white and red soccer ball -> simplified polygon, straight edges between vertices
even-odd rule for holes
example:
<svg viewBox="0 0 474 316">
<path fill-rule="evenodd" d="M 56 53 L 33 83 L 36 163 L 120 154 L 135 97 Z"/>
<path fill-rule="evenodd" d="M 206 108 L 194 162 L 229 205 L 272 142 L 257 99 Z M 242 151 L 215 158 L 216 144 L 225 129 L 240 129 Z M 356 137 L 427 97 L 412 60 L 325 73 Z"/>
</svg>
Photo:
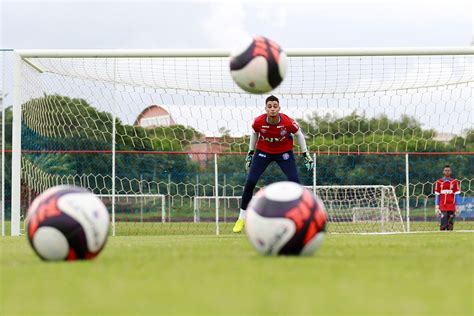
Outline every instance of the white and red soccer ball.
<svg viewBox="0 0 474 316">
<path fill-rule="evenodd" d="M 285 77 L 287 68 L 287 57 L 285 53 L 277 43 L 263 36 L 259 36 L 254 38 L 248 43 L 231 54 L 230 67 L 231 75 L 234 81 L 239 87 L 248 92 L 258 94 L 266 93 L 278 87 Z"/>
<path fill-rule="evenodd" d="M 325 232 L 327 216 L 323 203 L 311 192 L 297 183 L 285 181 L 274 183 L 259 191 L 249 204 L 247 211 L 246 229 L 247 235 L 252 245 L 261 255 L 311 255 L 321 246 Z"/>
<path fill-rule="evenodd" d="M 35 199 L 28 210 L 26 222 L 27 237 L 36 254 L 43 260 L 68 260 L 91 259 L 97 256 L 105 245 L 107 239 L 109 227 L 109 215 L 107 209 L 98 197 L 84 188 L 69 186 L 59 186 L 48 189 Z"/>
</svg>

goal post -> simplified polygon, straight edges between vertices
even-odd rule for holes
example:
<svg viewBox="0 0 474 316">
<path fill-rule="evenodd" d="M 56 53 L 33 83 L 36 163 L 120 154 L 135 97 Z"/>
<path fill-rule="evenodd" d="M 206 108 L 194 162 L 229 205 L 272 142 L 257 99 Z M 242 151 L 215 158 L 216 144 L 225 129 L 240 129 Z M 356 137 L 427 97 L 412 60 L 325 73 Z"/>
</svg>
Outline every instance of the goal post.
<svg viewBox="0 0 474 316">
<path fill-rule="evenodd" d="M 395 189 L 393 186 L 375 185 L 342 185 L 340 186 L 317 186 L 314 192 L 323 202 L 328 213 L 329 232 L 366 233 L 406 232 L 406 230 Z M 307 186 L 308 190 L 313 190 L 313 186 Z"/>
<path fill-rule="evenodd" d="M 11 236 L 20 236 L 21 214 L 20 215 L 21 204 L 21 155 L 22 141 L 21 137 L 22 113 L 22 97 L 21 93 L 22 85 L 22 74 L 21 70 L 22 64 L 22 58 L 20 54 L 14 52 L 13 55 L 13 100 L 12 135 L 12 143 L 11 192 Z"/>
<path fill-rule="evenodd" d="M 193 197 L 197 195 L 196 188 L 202 188 L 206 195 L 221 196 L 222 174 L 229 176 L 227 186 L 234 196 L 240 195 L 245 177 L 241 160 L 248 148 L 248 136 L 252 119 L 262 113 L 263 96 L 244 93 L 233 83 L 228 70 L 229 50 L 16 50 L 14 59 L 12 151 L 12 175 L 9 211 L 12 235 L 20 234 L 20 223 L 29 202 L 24 192 L 34 191 L 31 195 L 39 194 L 50 185 L 69 183 L 86 187 L 96 194 L 154 194 L 166 196 L 165 211 L 184 222 L 193 221 Z M 320 185 L 385 184 L 392 187 L 403 219 L 420 220 L 421 205 L 431 207 L 433 184 L 443 163 L 453 163 L 463 176 L 461 186 L 465 198 L 473 197 L 472 178 L 472 140 L 473 136 L 472 109 L 474 78 L 474 47 L 435 47 L 422 48 L 288 49 L 289 71 L 281 86 L 273 92 L 280 97 L 283 112 L 298 120 L 319 168 L 311 176 L 300 169 L 303 184 L 314 187 Z M 271 170 L 264 177 L 277 180 L 282 178 Z M 219 158 L 219 173 L 215 175 L 214 155 Z M 363 212 L 355 207 L 357 224 Z M 402 156 L 410 152 L 410 160 L 405 165 Z M 219 232 L 219 213 L 214 223 Z M 428 230 L 437 226 L 429 222 Z M 198 184 L 196 175 L 202 176 Z M 449 120 L 444 119 L 449 111 Z"/>
</svg>

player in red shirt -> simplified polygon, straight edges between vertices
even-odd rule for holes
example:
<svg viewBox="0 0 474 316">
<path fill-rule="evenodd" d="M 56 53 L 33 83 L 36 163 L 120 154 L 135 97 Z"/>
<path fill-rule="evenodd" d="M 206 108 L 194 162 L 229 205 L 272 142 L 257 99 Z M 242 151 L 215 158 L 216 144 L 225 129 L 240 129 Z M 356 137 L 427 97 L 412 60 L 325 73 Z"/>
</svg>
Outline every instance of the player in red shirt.
<svg viewBox="0 0 474 316">
<path fill-rule="evenodd" d="M 449 165 L 445 165 L 443 171 L 443 177 L 436 181 L 435 190 L 435 195 L 436 213 L 440 218 L 440 230 L 453 230 L 454 224 L 454 217 L 458 215 L 458 206 L 460 202 L 460 188 L 457 180 L 451 177 L 452 173 L 452 169 Z"/>
<path fill-rule="evenodd" d="M 233 227 L 233 232 L 240 233 L 245 225 L 246 211 L 248 205 L 253 195 L 254 189 L 260 177 L 271 162 L 275 161 L 290 181 L 299 183 L 299 179 L 296 166 L 293 150 L 293 135 L 297 135 L 300 148 L 303 153 L 303 157 L 306 169 L 309 171 L 313 170 L 313 161 L 307 150 L 304 136 L 299 126 L 295 120 L 280 112 L 280 107 L 278 98 L 272 95 L 265 100 L 265 109 L 266 113 L 257 117 L 252 124 L 252 132 L 250 140 L 249 151 L 246 157 L 246 170 L 249 170 L 244 189 L 241 202 L 239 218 Z"/>
</svg>

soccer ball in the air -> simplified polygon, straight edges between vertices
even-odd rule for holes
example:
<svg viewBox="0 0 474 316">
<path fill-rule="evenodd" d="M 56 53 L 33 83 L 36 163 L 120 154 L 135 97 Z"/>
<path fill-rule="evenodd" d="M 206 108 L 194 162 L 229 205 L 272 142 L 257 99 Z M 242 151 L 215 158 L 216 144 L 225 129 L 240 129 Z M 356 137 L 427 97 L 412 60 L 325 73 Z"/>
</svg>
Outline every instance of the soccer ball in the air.
<svg viewBox="0 0 474 316">
<path fill-rule="evenodd" d="M 259 94 L 266 93 L 276 88 L 281 83 L 285 76 L 287 67 L 287 57 L 285 53 L 278 44 L 267 38 L 259 36 L 254 38 L 242 48 L 238 50 L 231 55 L 230 66 L 231 74 L 233 79 L 238 86 L 247 92 Z"/>
<path fill-rule="evenodd" d="M 107 209 L 99 198 L 89 191 L 83 188 L 70 186 L 57 186 L 47 190 L 36 198 L 28 209 L 26 224 L 27 235 L 30 243 L 37 255 L 44 260 L 63 260 L 92 259 L 100 253 L 106 243 L 109 226 L 109 215 Z"/>
<path fill-rule="evenodd" d="M 246 231 L 250 242 L 259 253 L 265 255 L 309 255 L 313 253 L 321 246 L 325 230 L 327 215 L 323 203 L 311 192 L 297 183 L 287 181 L 274 183 L 259 191 L 251 201 L 247 210 Z"/>
</svg>

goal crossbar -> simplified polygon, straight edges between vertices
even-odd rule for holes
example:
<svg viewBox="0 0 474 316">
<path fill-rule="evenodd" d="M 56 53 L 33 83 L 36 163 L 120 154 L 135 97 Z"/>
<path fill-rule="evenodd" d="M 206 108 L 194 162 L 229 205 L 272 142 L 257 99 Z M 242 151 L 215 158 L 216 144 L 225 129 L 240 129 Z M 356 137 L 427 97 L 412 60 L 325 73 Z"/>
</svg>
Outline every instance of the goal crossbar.
<svg viewBox="0 0 474 316">
<path fill-rule="evenodd" d="M 227 57 L 231 54 L 231 50 L 225 49 L 61 49 L 57 50 L 49 49 L 20 49 L 14 51 L 24 58 L 71 58 L 75 57 L 88 58 L 119 58 L 152 57 L 170 58 L 181 57 Z M 301 48 L 285 49 L 286 54 L 291 57 L 320 56 L 400 56 L 423 55 L 474 55 L 474 47 L 466 46 L 454 46 L 452 47 L 394 47 L 378 48 L 374 47 L 348 48 Z"/>
<path fill-rule="evenodd" d="M 19 49 L 14 51 L 19 55 L 22 60 L 40 73 L 45 72 L 42 68 L 31 60 L 31 58 L 148 58 L 203 58 L 207 57 L 222 58 L 229 57 L 232 51 L 228 49 Z M 474 47 L 464 46 L 453 46 L 449 47 L 388 47 L 384 48 L 374 47 L 346 48 L 292 48 L 284 50 L 288 57 L 326 57 L 377 56 L 432 56 L 455 55 L 474 55 Z"/>
</svg>

